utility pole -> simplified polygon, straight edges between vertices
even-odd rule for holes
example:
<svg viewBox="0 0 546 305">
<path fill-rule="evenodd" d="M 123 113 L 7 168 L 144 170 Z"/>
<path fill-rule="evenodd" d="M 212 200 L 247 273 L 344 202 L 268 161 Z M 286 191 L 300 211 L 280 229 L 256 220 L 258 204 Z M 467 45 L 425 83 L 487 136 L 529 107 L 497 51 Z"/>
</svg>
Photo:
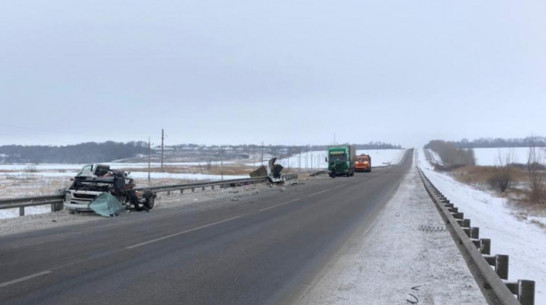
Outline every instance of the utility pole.
<svg viewBox="0 0 546 305">
<path fill-rule="evenodd" d="M 223 173 L 223 163 L 222 150 L 222 146 L 220 146 L 220 155 L 221 171 L 221 180 L 224 180 Z"/>
<path fill-rule="evenodd" d="M 300 172 L 301 172 L 301 166 L 302 164 L 301 165 L 302 150 L 300 146 L 299 152 L 298 156 L 299 155 L 298 167 Z"/>
<path fill-rule="evenodd" d="M 261 147 L 261 165 L 263 165 L 264 161 L 264 143 L 262 140 Z"/>
<path fill-rule="evenodd" d="M 161 170 L 163 173 L 164 169 L 164 129 L 162 129 L 161 142 Z"/>
<path fill-rule="evenodd" d="M 150 175 L 151 167 L 151 143 L 150 138 L 149 136 L 148 147 L 149 145 L 148 158 L 148 185 L 150 185 L 151 179 Z"/>
<path fill-rule="evenodd" d="M 336 135 L 334 132 L 334 140 L 333 138 L 334 142 L 333 145 L 336 145 Z"/>
</svg>

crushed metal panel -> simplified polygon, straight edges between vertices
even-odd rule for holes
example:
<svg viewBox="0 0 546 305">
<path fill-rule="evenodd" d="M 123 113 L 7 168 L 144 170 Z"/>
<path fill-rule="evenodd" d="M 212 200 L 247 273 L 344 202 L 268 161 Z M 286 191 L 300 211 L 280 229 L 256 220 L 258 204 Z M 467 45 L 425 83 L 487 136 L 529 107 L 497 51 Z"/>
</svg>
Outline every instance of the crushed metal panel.
<svg viewBox="0 0 546 305">
<path fill-rule="evenodd" d="M 125 211 L 125 208 L 119 200 L 115 197 L 109 193 L 104 192 L 100 195 L 93 201 L 89 204 L 89 208 L 96 213 L 102 216 L 106 217 L 110 217 L 117 216 L 121 213 Z"/>
</svg>

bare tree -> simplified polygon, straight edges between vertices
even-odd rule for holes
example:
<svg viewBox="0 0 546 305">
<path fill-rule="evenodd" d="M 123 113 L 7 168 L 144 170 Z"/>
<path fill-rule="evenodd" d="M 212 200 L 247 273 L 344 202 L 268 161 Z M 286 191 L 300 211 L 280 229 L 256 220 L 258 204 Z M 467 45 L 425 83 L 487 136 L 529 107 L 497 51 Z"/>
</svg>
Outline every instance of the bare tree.
<svg viewBox="0 0 546 305">
<path fill-rule="evenodd" d="M 537 154 L 536 143 L 535 138 L 536 137 L 532 136 L 529 141 L 529 151 L 527 164 L 527 168 L 530 184 L 531 191 L 530 196 L 530 200 L 533 202 L 542 203 L 546 203 L 545 196 L 543 178 L 542 174 L 540 171 L 541 166 L 539 162 L 540 161 L 539 154 Z"/>
<path fill-rule="evenodd" d="M 513 162 L 513 152 L 509 151 L 504 157 L 499 149 L 497 160 L 497 164 L 492 175 L 487 181 L 492 188 L 497 189 L 502 193 L 506 191 L 511 185 L 513 180 L 512 170 L 509 165 Z"/>
</svg>

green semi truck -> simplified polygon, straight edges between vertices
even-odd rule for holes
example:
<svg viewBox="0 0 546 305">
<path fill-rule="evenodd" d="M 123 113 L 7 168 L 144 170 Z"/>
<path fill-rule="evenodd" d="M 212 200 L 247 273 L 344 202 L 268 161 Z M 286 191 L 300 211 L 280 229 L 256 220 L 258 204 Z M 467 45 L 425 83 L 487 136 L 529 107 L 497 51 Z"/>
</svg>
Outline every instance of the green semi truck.
<svg viewBox="0 0 546 305">
<path fill-rule="evenodd" d="M 348 177 L 353 176 L 355 172 L 356 146 L 352 145 L 342 145 L 340 146 L 330 147 L 328 151 L 328 172 L 330 177 L 334 178 L 337 176 L 344 175 Z"/>
</svg>

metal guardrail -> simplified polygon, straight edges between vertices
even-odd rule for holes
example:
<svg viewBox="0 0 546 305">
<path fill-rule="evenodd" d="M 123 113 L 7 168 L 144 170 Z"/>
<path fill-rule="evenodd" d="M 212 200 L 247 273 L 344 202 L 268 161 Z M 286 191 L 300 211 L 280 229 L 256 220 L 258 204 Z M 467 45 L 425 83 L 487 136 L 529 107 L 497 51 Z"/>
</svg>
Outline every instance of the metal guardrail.
<svg viewBox="0 0 546 305">
<path fill-rule="evenodd" d="M 43 196 L 27 197 L 8 199 L 0 199 L 0 209 L 19 208 L 19 215 L 24 217 L 25 213 L 25 207 L 44 205 L 51 205 L 51 211 L 53 212 L 61 210 L 63 206 L 64 194 L 58 194 L 56 195 L 49 195 Z"/>
<path fill-rule="evenodd" d="M 470 219 L 465 219 L 463 213 L 458 210 L 430 181 L 419 168 L 419 174 L 428 193 L 434 202 L 442 217 L 446 224 L 447 228 L 464 258 L 480 289 L 489 304 L 514 305 L 534 305 L 535 285 L 535 281 L 525 280 L 519 280 L 515 283 L 504 281 L 508 279 L 508 266 L 509 259 L 508 255 L 490 255 L 491 243 L 491 239 L 479 239 L 479 228 L 475 227 L 471 227 Z"/>
<path fill-rule="evenodd" d="M 169 196 L 171 191 L 180 191 L 181 194 L 185 190 L 191 189 L 193 192 L 194 190 L 200 188 L 204 191 L 206 187 L 211 187 L 213 190 L 216 186 L 221 187 L 232 187 L 251 184 L 265 183 L 270 181 L 268 177 L 260 177 L 256 178 L 235 179 L 206 182 L 183 184 L 168 185 L 149 187 L 136 188 L 136 190 L 148 190 L 154 193 L 167 192 Z M 25 216 L 25 207 L 44 205 L 51 205 L 51 212 L 59 211 L 63 209 L 64 194 L 58 194 L 56 195 L 51 195 L 31 197 L 25 197 L 9 199 L 0 199 L 0 209 L 4 209 L 19 208 L 19 216 Z M 297 174 L 290 174 L 288 175 L 282 175 L 280 180 L 285 181 L 294 180 L 298 178 Z"/>
</svg>

